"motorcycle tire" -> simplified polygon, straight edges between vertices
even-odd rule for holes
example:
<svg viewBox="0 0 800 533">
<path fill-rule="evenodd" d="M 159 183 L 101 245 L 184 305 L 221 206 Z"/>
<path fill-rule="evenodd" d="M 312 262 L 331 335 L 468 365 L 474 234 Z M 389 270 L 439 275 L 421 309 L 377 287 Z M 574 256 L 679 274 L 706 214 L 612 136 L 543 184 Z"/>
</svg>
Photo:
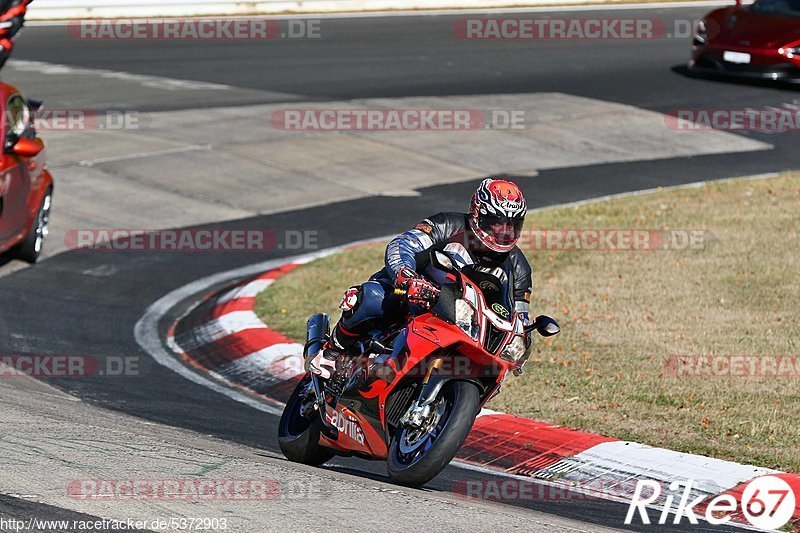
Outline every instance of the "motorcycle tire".
<svg viewBox="0 0 800 533">
<path fill-rule="evenodd" d="M 333 451 L 320 445 L 319 440 L 322 427 L 322 421 L 317 414 L 311 419 L 306 418 L 299 412 L 302 401 L 301 395 L 310 379 L 307 375 L 298 385 L 292 393 L 286 404 L 279 423 L 279 446 L 285 457 L 291 461 L 311 465 L 321 465 L 335 456 Z"/>
<path fill-rule="evenodd" d="M 413 434 L 408 428 L 398 428 L 390 444 L 387 462 L 389 477 L 395 483 L 402 485 L 416 487 L 423 485 L 435 477 L 450 463 L 466 440 L 478 413 L 480 402 L 480 396 L 478 388 L 475 384 L 464 381 L 452 381 L 444 385 L 433 405 L 438 407 L 441 411 L 438 419 L 432 428 L 416 443 L 409 442 Z"/>
</svg>

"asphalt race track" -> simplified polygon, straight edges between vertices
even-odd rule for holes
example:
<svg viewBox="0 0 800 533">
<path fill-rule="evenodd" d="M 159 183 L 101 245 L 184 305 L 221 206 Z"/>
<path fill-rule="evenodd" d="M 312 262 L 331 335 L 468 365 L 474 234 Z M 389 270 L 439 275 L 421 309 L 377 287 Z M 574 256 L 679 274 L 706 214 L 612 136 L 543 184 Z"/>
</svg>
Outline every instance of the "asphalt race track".
<svg viewBox="0 0 800 533">
<path fill-rule="evenodd" d="M 452 25 L 461 15 L 322 19 L 323 39 L 230 42 L 80 41 L 70 37 L 64 26 L 35 25 L 27 28 L 3 77 L 52 108 L 125 109 L 152 116 L 153 129 L 136 131 L 130 138 L 144 144 L 169 130 L 177 143 L 186 135 L 195 143 L 215 143 L 218 135 L 247 143 L 236 136 L 237 123 L 226 123 L 223 115 L 236 110 L 365 99 L 395 103 L 397 98 L 424 97 L 440 102 L 503 94 L 535 103 L 537 93 L 567 95 L 662 114 L 675 109 L 763 109 L 793 105 L 800 95 L 791 89 L 693 79 L 679 72 L 689 53 L 688 39 L 616 41 L 463 41 L 453 37 Z M 310 177 L 302 198 L 290 197 L 280 206 L 239 208 L 234 200 L 214 202 L 214 191 L 225 197 L 225 178 L 198 194 L 189 162 L 194 151 L 178 157 L 155 146 L 100 163 L 107 147 L 102 133 L 72 136 L 61 132 L 44 133 L 57 186 L 49 257 L 32 269 L 0 258 L 0 354 L 82 354 L 100 358 L 138 356 L 143 370 L 139 376 L 48 379 L 54 402 L 68 402 L 65 393 L 81 399 L 80 406 L 103 411 L 96 416 L 124 417 L 186 432 L 198 448 L 205 439 L 285 470 L 295 468 L 281 459 L 276 442 L 276 419 L 188 381 L 149 360 L 134 340 L 133 327 L 148 306 L 165 294 L 194 280 L 249 264 L 290 255 L 284 249 L 263 253 L 188 253 L 65 251 L 64 233 L 79 227 L 114 227 L 113 215 L 125 221 L 115 227 L 189 226 L 319 232 L 321 248 L 396 233 L 435 211 L 463 210 L 482 172 L 459 175 L 424 185 L 409 175 L 412 187 L 402 187 L 403 177 L 394 176 L 389 192 L 329 195 Z M 718 150 L 651 157 L 646 153 L 577 165 L 560 162 L 533 170 L 522 184 L 530 205 L 537 207 L 642 189 L 800 168 L 797 133 L 738 132 L 716 140 L 738 147 L 733 154 Z M 475 507 L 493 519 L 482 524 L 493 529 L 511 528 L 524 518 L 531 529 L 598 530 L 605 527 L 622 529 L 626 506 L 607 503 L 552 503 L 470 504 L 448 493 L 459 479 L 484 479 L 486 475 L 451 466 L 423 491 L 402 489 L 403 498 L 431 501 L 442 529 L 466 527 L 455 517 Z M 384 466 L 359 460 L 335 460 L 321 477 L 383 489 L 348 493 L 347 522 L 329 521 L 328 528 L 366 529 L 376 516 L 391 516 L 396 525 L 404 518 L 392 508 Z M 36 505 L 36 492 L 11 491 L 0 483 L 0 516 L 55 516 L 82 513 L 101 516 L 103 507 L 90 512 L 83 502 L 60 498 L 54 507 Z M 697 6 L 677 9 L 625 10 L 625 17 L 659 17 L 671 28 L 677 20 L 695 20 L 710 8 Z M 105 178 L 102 172 L 131 186 L 92 193 L 91 185 Z M 163 90 L 142 79 L 195 81 L 192 88 Z M 201 133 L 185 126 L 187 118 L 209 113 L 213 119 Z M 259 529 L 291 527 L 294 517 L 272 515 Z M 209 157 L 207 170 L 232 180 L 224 159 Z M 266 196 L 288 194 L 263 180 L 251 193 Z M 621 11 L 600 11 L 550 15 L 616 17 Z M 55 460 L 56 452 L 34 455 L 38 470 Z M 665 530 L 721 530 L 702 526 L 661 527 Z M 163 198 L 156 211 L 148 202 L 149 194 Z M 19 394 L 36 393 L 38 385 L 22 385 Z M 107 211 L 108 220 L 92 220 L 94 210 Z M 179 308 L 161 324 L 164 328 L 183 311 Z M 301 159 L 304 154 L 290 150 L 287 157 Z M 130 77 L 108 76 L 102 72 L 127 73 Z M 63 491 L 63 484 L 39 491 Z M 72 158 L 74 150 L 93 154 Z M 364 189 L 370 191 L 370 176 L 365 176 Z M 47 423 L 59 425 L 57 413 Z M 520 150 L 512 144 L 497 150 Z"/>
</svg>

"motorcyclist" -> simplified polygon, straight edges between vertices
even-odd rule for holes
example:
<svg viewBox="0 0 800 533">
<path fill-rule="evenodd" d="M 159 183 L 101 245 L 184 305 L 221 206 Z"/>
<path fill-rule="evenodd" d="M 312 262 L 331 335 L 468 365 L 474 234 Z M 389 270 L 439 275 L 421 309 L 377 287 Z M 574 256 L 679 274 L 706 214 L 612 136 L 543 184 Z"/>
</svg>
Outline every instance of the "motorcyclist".
<svg viewBox="0 0 800 533">
<path fill-rule="evenodd" d="M 33 0 L 0 0 L 0 68 L 2 68 L 10 56 L 14 45 L 14 39 L 23 26 L 28 4 Z"/>
<path fill-rule="evenodd" d="M 337 324 L 325 349 L 318 354 L 309 355 L 305 369 L 327 379 L 335 369 L 335 361 L 342 354 L 358 354 L 358 342 L 372 331 L 403 320 L 408 314 L 429 308 L 439 292 L 435 286 L 417 272 L 417 263 L 432 250 L 446 251 L 482 267 L 503 268 L 510 275 L 515 309 L 527 324 L 529 320 L 529 305 L 531 293 L 531 268 L 522 251 L 517 247 L 527 210 L 526 202 L 519 187 L 509 180 L 488 178 L 483 180 L 472 198 L 469 213 L 440 213 L 422 221 L 412 229 L 398 236 L 388 244 L 385 256 L 385 267 L 360 286 L 350 288 L 345 294 L 340 305 L 342 316 Z M 396 294 L 394 289 L 402 289 L 403 296 Z"/>
</svg>

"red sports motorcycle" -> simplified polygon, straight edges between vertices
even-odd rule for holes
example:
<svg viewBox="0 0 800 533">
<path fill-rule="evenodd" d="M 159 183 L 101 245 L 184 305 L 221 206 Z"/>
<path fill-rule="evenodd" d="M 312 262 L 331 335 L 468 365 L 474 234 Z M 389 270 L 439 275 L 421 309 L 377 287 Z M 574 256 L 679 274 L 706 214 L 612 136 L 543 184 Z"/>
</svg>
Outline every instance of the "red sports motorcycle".
<svg viewBox="0 0 800 533">
<path fill-rule="evenodd" d="M 386 331 L 376 331 L 362 346 L 362 355 L 341 357 L 331 378 L 323 381 L 313 374 L 306 374 L 287 401 L 279 426 L 279 445 L 288 460 L 319 466 L 338 454 L 387 461 L 389 476 L 394 483 L 418 487 L 434 478 L 448 465 L 463 444 L 481 407 L 498 392 L 508 372 L 520 373 L 529 352 L 528 333 L 535 329 L 543 336 L 556 335 L 561 329 L 550 317 L 540 316 L 528 327 L 514 310 L 509 273 L 502 268 L 485 268 L 470 264 L 460 264 L 452 257 L 436 250 L 430 254 L 424 275 L 439 286 L 441 292 L 430 310 Z M 319 353 L 330 334 L 330 318 L 322 313 L 309 318 L 305 355 Z"/>
</svg>

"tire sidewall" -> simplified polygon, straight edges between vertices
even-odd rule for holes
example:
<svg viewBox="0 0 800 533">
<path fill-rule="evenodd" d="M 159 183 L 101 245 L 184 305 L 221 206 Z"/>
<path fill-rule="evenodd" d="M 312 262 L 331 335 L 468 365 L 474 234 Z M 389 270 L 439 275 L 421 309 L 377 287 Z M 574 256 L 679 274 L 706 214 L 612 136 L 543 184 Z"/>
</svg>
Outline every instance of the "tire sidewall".
<svg viewBox="0 0 800 533">
<path fill-rule="evenodd" d="M 297 386 L 287 402 L 280 419 L 278 435 L 279 446 L 285 457 L 291 461 L 316 465 L 324 463 L 335 455 L 333 451 L 320 445 L 319 440 L 322 428 L 322 422 L 319 416 L 314 417 L 307 428 L 297 435 L 290 434 L 287 428 L 294 417 L 301 417 L 298 404 L 300 392 L 306 385 L 309 378 L 304 378 Z"/>
<path fill-rule="evenodd" d="M 52 189 L 48 189 L 42 199 L 36 213 L 36 217 L 30 229 L 16 251 L 15 256 L 19 259 L 32 264 L 36 263 L 40 255 L 42 250 L 36 251 L 35 247 L 40 216 L 44 208 L 47 197 L 50 197 L 52 203 Z M 42 248 L 45 246 L 43 241 Z"/>
</svg>

